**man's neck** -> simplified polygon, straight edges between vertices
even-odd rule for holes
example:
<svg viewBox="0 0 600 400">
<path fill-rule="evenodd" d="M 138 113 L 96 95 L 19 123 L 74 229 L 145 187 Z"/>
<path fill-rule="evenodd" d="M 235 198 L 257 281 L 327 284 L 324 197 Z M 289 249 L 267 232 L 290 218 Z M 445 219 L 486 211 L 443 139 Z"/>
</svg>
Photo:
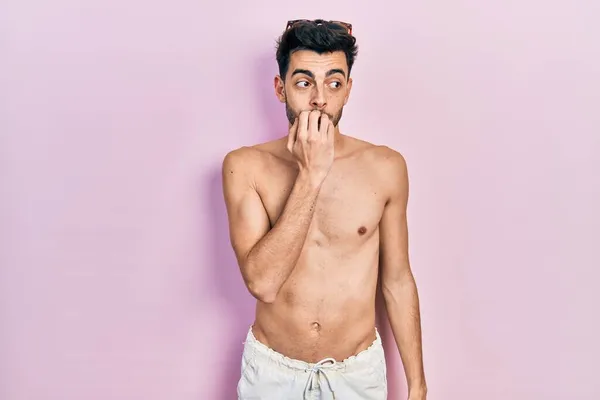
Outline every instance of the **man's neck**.
<svg viewBox="0 0 600 400">
<path fill-rule="evenodd" d="M 338 125 L 336 128 L 335 126 L 334 139 L 334 150 L 335 148 L 337 154 L 341 154 L 341 150 L 343 149 L 344 145 L 344 137 L 341 133 Z"/>
</svg>

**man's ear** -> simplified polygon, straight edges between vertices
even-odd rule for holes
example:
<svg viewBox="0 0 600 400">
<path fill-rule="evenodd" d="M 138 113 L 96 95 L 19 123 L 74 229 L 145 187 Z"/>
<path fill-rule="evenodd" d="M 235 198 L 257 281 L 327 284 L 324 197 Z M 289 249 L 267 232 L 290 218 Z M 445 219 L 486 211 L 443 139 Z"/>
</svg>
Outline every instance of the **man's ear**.
<svg viewBox="0 0 600 400">
<path fill-rule="evenodd" d="M 278 75 L 274 77 L 274 85 L 275 93 L 277 97 L 281 103 L 285 103 L 286 99 L 285 90 L 285 83 L 282 78 Z"/>
</svg>

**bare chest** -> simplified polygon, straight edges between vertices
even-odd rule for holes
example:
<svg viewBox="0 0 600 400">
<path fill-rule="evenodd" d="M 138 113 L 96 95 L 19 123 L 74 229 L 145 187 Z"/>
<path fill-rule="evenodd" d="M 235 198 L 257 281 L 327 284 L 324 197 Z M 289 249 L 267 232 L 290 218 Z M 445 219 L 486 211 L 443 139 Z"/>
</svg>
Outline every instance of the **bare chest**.
<svg viewBox="0 0 600 400">
<path fill-rule="evenodd" d="M 376 232 L 382 215 L 385 202 L 385 195 L 368 171 L 357 165 L 353 167 L 348 163 L 333 166 L 321 188 L 318 198 L 307 240 L 319 245 L 358 245 L 366 240 Z M 294 184 L 297 174 L 294 168 L 283 167 L 275 173 L 268 173 L 263 176 L 260 193 L 272 226 L 276 223 L 284 208 Z"/>
</svg>

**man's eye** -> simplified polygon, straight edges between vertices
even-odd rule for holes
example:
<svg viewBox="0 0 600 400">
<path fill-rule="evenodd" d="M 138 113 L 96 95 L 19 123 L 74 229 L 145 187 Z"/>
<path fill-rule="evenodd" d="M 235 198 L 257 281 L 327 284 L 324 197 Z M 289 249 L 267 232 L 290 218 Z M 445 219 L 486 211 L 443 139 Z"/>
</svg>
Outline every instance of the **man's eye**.
<svg viewBox="0 0 600 400">
<path fill-rule="evenodd" d="M 341 87 L 341 83 L 339 82 L 333 82 L 329 85 L 334 88 L 338 88 Z"/>
<path fill-rule="evenodd" d="M 300 87 L 306 87 L 310 84 L 306 81 L 299 81 L 296 85 Z"/>
</svg>

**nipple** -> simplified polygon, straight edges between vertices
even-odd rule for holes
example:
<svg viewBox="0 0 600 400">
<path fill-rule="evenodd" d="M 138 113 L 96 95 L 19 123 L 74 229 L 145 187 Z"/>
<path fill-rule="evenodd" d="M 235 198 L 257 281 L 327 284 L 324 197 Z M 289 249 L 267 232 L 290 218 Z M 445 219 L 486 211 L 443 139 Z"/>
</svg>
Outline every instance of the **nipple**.
<svg viewBox="0 0 600 400">
<path fill-rule="evenodd" d="M 359 236 L 360 235 L 364 235 L 367 231 L 366 227 L 362 226 L 358 229 Z"/>
</svg>

